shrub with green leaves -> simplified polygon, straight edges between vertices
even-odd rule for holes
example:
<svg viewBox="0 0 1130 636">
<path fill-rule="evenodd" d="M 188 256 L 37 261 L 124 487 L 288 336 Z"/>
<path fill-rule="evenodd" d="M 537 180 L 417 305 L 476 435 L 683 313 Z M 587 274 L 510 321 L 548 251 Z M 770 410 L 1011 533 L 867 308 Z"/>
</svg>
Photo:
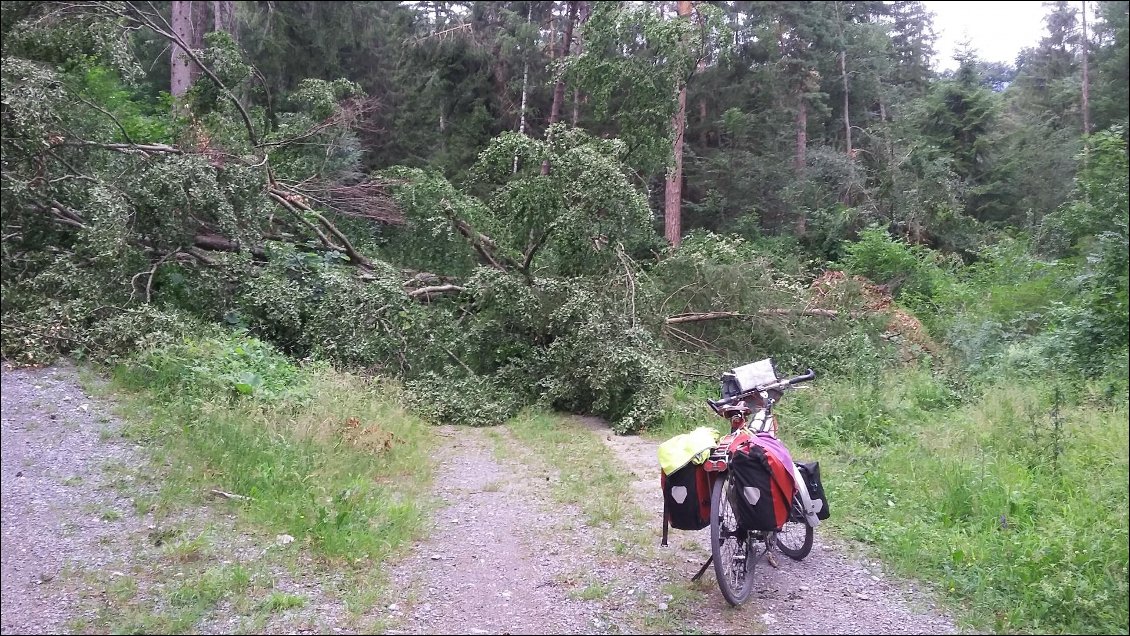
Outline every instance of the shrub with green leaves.
<svg viewBox="0 0 1130 636">
<path fill-rule="evenodd" d="M 883 228 L 871 227 L 862 231 L 858 241 L 844 246 L 845 256 L 843 262 L 846 271 L 863 276 L 878 284 L 891 285 L 894 296 L 913 308 L 927 308 L 936 295 L 942 292 L 950 282 L 941 255 L 921 245 L 911 245 L 893 238 Z"/>
<path fill-rule="evenodd" d="M 120 371 L 119 377 L 134 386 L 143 387 L 166 399 L 198 398 L 203 399 L 234 399 L 244 395 L 267 401 L 287 395 L 300 386 L 304 378 L 296 366 L 274 347 L 260 340 L 236 332 L 156 347 L 144 351 Z"/>
</svg>

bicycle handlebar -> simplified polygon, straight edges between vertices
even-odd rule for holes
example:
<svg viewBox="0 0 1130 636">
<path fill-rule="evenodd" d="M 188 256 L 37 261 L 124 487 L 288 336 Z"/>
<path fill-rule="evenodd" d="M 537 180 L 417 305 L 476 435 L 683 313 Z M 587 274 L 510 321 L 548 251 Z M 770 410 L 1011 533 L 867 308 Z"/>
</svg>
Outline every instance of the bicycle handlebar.
<svg viewBox="0 0 1130 636">
<path fill-rule="evenodd" d="M 743 400 L 750 396 L 764 391 L 775 390 L 782 390 L 798 383 L 813 380 L 816 374 L 810 367 L 805 374 L 766 385 L 760 386 L 727 398 L 717 401 L 707 399 L 707 402 L 715 412 L 720 414 L 720 408 L 731 405 Z"/>
</svg>

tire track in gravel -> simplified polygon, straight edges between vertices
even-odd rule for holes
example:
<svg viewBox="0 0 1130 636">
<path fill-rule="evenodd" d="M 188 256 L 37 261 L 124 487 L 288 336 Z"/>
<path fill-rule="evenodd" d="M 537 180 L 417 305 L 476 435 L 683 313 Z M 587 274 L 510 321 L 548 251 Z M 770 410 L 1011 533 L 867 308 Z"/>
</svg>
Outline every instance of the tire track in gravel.
<svg viewBox="0 0 1130 636">
<path fill-rule="evenodd" d="M 426 538 L 412 547 L 407 556 L 388 570 L 396 594 L 384 610 L 389 633 L 466 634 L 500 634 L 592 633 L 611 628 L 622 605 L 598 600 L 583 600 L 570 593 L 586 583 L 610 576 L 608 563 L 593 555 L 598 539 L 571 507 L 554 505 L 546 490 L 554 475 L 531 468 L 516 459 L 512 462 L 499 462 L 487 434 L 476 428 L 437 426 L 436 469 L 434 491 L 439 503 Z M 507 437 L 505 429 L 496 429 L 496 434 Z"/>
<path fill-rule="evenodd" d="M 756 568 L 753 594 L 748 602 L 739 608 L 730 608 L 717 588 L 712 565 L 700 582 L 710 586 L 706 603 L 696 610 L 697 617 L 690 620 L 708 633 L 749 633 L 753 623 L 758 623 L 767 634 L 950 634 L 959 632 L 953 619 L 938 611 L 929 592 L 912 582 L 898 580 L 883 574 L 881 564 L 848 556 L 846 546 L 829 538 L 818 527 L 812 553 L 801 562 L 795 562 L 776 551 L 777 569 L 761 560 Z M 579 418 L 588 429 L 601 436 L 607 447 L 631 469 L 634 479 L 632 490 L 637 505 L 650 514 L 659 529 L 662 512 L 657 453 L 658 443 L 638 436 L 618 436 L 611 433 L 606 423 L 596 418 Z M 669 573 L 671 580 L 689 581 L 709 554 L 709 531 L 687 532 L 671 529 L 668 561 L 677 569 Z"/>
</svg>

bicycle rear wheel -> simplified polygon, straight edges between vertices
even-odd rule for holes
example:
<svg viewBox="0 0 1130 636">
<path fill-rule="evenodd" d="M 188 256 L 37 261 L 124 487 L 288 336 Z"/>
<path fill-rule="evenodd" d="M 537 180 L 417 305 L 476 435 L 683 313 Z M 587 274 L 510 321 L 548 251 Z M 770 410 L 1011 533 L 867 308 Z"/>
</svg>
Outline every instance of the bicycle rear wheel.
<svg viewBox="0 0 1130 636">
<path fill-rule="evenodd" d="M 752 539 L 749 532 L 738 528 L 736 516 L 731 505 L 731 496 L 732 484 L 727 473 L 717 477 L 712 489 L 711 506 L 711 546 L 715 573 L 721 591 L 724 597 L 731 605 L 736 606 L 747 600 L 751 592 L 756 553 L 752 548 Z"/>
<path fill-rule="evenodd" d="M 814 538 L 814 529 L 806 522 L 799 496 L 794 495 L 789 518 L 780 531 L 776 532 L 776 543 L 781 552 L 794 560 L 800 561 L 810 553 Z"/>
</svg>

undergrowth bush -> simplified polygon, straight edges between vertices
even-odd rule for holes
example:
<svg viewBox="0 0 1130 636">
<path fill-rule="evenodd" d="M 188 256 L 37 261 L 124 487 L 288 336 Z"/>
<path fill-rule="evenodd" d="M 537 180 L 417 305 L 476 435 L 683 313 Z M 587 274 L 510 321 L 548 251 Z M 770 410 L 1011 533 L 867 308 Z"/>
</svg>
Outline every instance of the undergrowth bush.
<svg viewBox="0 0 1130 636">
<path fill-rule="evenodd" d="M 408 402 L 417 413 L 433 422 L 477 427 L 498 425 L 504 423 L 517 413 L 521 405 L 521 400 L 515 392 L 500 385 L 488 376 L 462 374 L 449 367 L 443 372 L 427 372 L 406 384 L 408 391 Z"/>
<path fill-rule="evenodd" d="M 129 386 L 148 389 L 164 399 L 198 399 L 223 401 L 249 395 L 263 402 L 284 398 L 297 398 L 296 392 L 304 383 L 305 375 L 284 355 L 271 345 L 240 333 L 230 333 L 144 349 L 118 372 L 119 379 Z"/>
</svg>

